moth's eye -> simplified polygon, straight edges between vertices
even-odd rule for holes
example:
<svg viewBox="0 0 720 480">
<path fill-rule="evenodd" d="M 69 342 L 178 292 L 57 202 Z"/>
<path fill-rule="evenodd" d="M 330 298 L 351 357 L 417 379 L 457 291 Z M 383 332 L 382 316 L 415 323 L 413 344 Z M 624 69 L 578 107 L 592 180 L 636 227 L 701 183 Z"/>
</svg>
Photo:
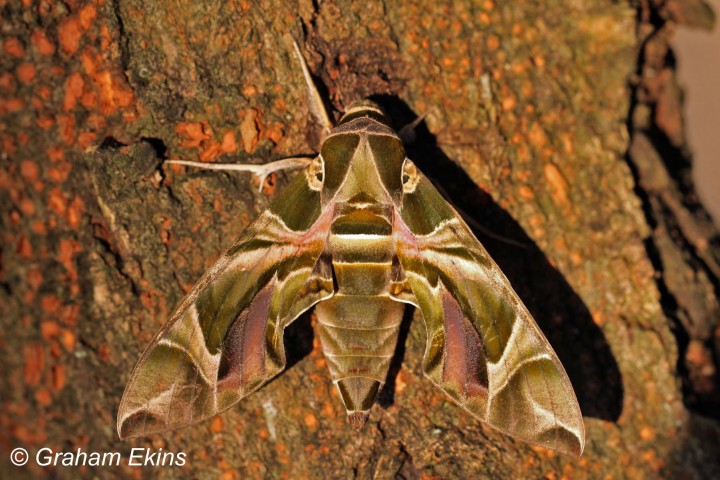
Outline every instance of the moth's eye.
<svg viewBox="0 0 720 480">
<path fill-rule="evenodd" d="M 315 190 L 319 190 L 322 188 L 324 180 L 324 162 L 321 156 L 319 154 L 311 163 L 306 171 L 307 181 L 311 189 Z"/>
<path fill-rule="evenodd" d="M 403 191 L 406 193 L 412 193 L 415 189 L 420 178 L 420 175 L 416 167 L 409 159 L 405 159 L 405 161 L 403 165 L 402 176 Z"/>
</svg>

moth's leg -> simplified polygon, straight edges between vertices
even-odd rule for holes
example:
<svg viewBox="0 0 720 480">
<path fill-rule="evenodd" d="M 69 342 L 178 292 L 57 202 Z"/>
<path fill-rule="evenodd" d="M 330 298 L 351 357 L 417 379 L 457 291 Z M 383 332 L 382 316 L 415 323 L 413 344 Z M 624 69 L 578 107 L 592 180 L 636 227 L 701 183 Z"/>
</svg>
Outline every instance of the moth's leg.
<svg viewBox="0 0 720 480">
<path fill-rule="evenodd" d="M 303 74 L 308 91 L 309 103 L 310 111 L 317 121 L 324 129 L 324 135 L 327 135 L 333 129 L 333 124 L 315 84 L 312 79 L 311 75 L 297 42 L 293 41 L 294 50 L 300 62 Z"/>
<path fill-rule="evenodd" d="M 404 145 L 412 144 L 415 140 L 415 130 L 418 125 L 425 119 L 426 114 L 424 113 L 411 122 L 402 127 L 398 132 L 398 134 Z"/>
<path fill-rule="evenodd" d="M 250 172 L 259 179 L 259 187 L 261 192 L 267 176 L 271 173 L 283 170 L 304 168 L 310 164 L 314 157 L 306 156 L 292 157 L 279 160 L 264 164 L 236 164 L 210 163 L 180 160 L 166 160 L 166 163 L 182 165 L 211 170 Z"/>
</svg>

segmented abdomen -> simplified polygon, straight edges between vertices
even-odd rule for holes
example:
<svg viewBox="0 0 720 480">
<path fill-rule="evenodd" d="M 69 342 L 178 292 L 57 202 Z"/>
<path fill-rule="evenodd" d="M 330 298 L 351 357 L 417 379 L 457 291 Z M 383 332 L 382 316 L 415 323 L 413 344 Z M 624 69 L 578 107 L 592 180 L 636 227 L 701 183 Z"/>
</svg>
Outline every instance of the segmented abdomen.
<svg viewBox="0 0 720 480">
<path fill-rule="evenodd" d="M 318 304 L 316 311 L 319 322 L 318 332 L 333 380 L 337 385 L 351 422 L 356 429 L 361 427 L 385 380 L 395 348 L 405 305 L 389 298 L 389 289 L 395 252 L 390 219 L 369 209 L 351 209 L 347 214 L 338 216 L 331 229 L 329 241 L 337 292 L 332 298 Z"/>
</svg>

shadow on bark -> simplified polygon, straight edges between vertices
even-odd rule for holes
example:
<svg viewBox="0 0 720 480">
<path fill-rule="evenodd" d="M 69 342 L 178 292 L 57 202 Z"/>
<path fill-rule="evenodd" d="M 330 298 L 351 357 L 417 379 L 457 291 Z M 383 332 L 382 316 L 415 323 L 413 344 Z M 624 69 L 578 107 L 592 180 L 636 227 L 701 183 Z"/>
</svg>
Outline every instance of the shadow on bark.
<svg viewBox="0 0 720 480">
<path fill-rule="evenodd" d="M 311 322 L 311 316 L 309 312 L 305 312 L 288 326 L 286 328 L 284 334 L 284 341 L 286 357 L 286 368 L 276 379 L 282 376 L 282 373 L 296 364 L 311 353 L 313 348 L 314 333 Z"/>
<path fill-rule="evenodd" d="M 586 305 L 561 274 L 515 220 L 493 200 L 489 194 L 478 187 L 466 173 L 444 153 L 422 122 L 416 129 L 416 140 L 406 148 L 408 155 L 431 180 L 445 190 L 452 204 L 467 214 L 487 231 L 512 241 L 522 243 L 524 248 L 493 237 L 482 231 L 474 232 L 506 275 L 555 350 L 573 384 L 583 415 L 614 422 L 620 417 L 623 401 L 623 389 L 620 371 L 604 335 L 594 322 Z M 399 129 L 418 117 L 402 100 L 394 96 L 380 95 L 370 98 L 382 106 Z M 401 361 L 404 354 L 404 338 L 400 338 L 393 365 Z M 392 385 L 399 368 L 391 370 L 387 384 Z M 391 390 L 386 387 L 385 404 L 392 403 Z"/>
</svg>

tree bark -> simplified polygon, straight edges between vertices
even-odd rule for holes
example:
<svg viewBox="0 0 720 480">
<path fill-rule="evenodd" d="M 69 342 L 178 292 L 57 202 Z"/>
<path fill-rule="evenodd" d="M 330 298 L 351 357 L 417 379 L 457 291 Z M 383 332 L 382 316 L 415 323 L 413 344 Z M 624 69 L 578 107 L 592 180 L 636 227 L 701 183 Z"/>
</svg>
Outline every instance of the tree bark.
<svg viewBox="0 0 720 480">
<path fill-rule="evenodd" d="M 0 259 L 0 396 L 0 471 L 3 477 L 75 477 L 370 478 L 709 478 L 720 474 L 720 389 L 717 366 L 720 355 L 720 241 L 690 182 L 691 155 L 685 140 L 670 40 L 676 23 L 711 27 L 713 13 L 699 0 L 620 2 L 349 2 L 165 2 L 69 0 L 2 4 L 0 96 L 2 255 Z M 419 313 L 408 311 L 388 382 L 364 429 L 357 433 L 348 425 L 314 333 L 312 313 L 294 322 L 286 336 L 290 367 L 270 384 L 214 420 L 180 431 L 122 443 L 115 432 L 115 416 L 123 389 L 140 354 L 192 284 L 287 182 L 288 174 L 273 175 L 261 194 L 248 176 L 163 166 L 163 159 L 260 162 L 317 151 L 321 131 L 309 113 L 304 83 L 290 44 L 297 39 L 322 92 L 337 113 L 354 100 L 372 96 L 385 107 L 398 127 L 425 113 L 426 117 L 408 154 L 474 223 L 479 238 L 503 269 L 556 350 L 573 383 L 586 421 L 587 449 L 579 460 L 521 443 L 476 422 L 422 377 L 425 331 Z M 184 467 L 70 467 L 12 466 L 8 453 L 15 448 L 122 452 L 126 460 L 132 446 L 188 453 Z"/>
</svg>

